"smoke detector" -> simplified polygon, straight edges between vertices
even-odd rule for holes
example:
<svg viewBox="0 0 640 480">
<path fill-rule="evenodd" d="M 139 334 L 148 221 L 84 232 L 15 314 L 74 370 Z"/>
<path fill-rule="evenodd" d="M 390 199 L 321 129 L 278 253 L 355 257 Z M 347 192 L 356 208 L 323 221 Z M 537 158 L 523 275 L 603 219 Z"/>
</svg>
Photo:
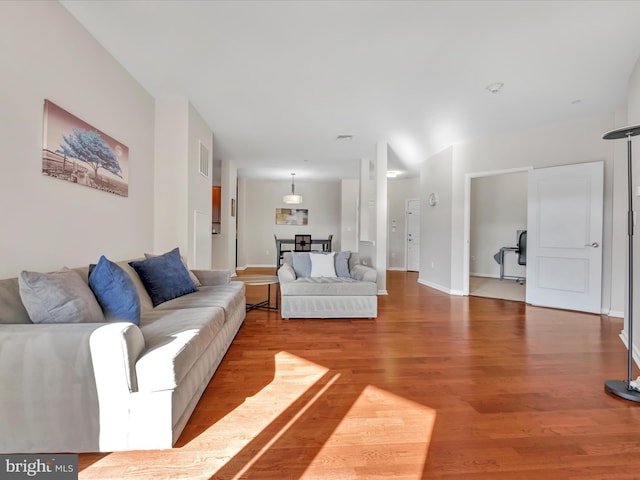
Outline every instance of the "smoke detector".
<svg viewBox="0 0 640 480">
<path fill-rule="evenodd" d="M 496 94 L 500 92 L 504 86 L 504 83 L 500 82 L 496 82 L 488 85 L 484 88 L 490 92 L 494 94 Z"/>
</svg>

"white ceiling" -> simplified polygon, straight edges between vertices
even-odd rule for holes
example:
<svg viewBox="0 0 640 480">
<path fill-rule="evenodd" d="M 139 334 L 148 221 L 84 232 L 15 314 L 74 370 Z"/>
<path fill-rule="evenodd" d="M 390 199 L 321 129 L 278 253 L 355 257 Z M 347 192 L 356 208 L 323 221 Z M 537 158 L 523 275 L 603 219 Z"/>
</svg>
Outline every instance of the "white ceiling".
<svg viewBox="0 0 640 480">
<path fill-rule="evenodd" d="M 296 180 L 358 177 L 360 158 L 374 159 L 377 141 L 387 141 L 391 149 L 389 167 L 415 175 L 421 161 L 451 144 L 501 132 L 568 120 L 576 117 L 612 111 L 625 106 L 628 79 L 640 52 L 640 1 L 278 1 L 62 0 L 63 4 L 153 97 L 178 96 L 189 99 L 215 133 L 214 157 L 236 161 L 241 177 L 287 179 L 296 171 Z M 494 95 L 484 88 L 492 82 L 504 82 L 502 92 Z M 343 143 L 334 140 L 339 134 L 352 134 L 354 139 Z"/>
</svg>

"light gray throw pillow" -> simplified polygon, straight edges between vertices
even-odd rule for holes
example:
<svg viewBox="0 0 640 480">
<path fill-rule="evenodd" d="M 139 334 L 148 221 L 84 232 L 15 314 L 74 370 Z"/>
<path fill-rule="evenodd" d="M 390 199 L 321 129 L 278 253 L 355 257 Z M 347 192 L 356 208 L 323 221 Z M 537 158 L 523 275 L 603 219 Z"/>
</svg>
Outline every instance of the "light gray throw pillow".
<svg viewBox="0 0 640 480">
<path fill-rule="evenodd" d="M 33 323 L 99 323 L 105 321 L 101 308 L 89 286 L 76 271 L 65 268 L 58 272 L 44 273 L 21 271 L 19 278 L 19 288 L 21 299 Z"/>
<path fill-rule="evenodd" d="M 335 270 L 338 277 L 346 278 L 350 278 L 349 260 L 351 253 L 350 251 L 344 251 L 335 253 Z"/>
<path fill-rule="evenodd" d="M 292 265 L 296 274 L 297 278 L 304 277 L 310 277 L 312 268 L 309 252 L 292 252 Z"/>
</svg>

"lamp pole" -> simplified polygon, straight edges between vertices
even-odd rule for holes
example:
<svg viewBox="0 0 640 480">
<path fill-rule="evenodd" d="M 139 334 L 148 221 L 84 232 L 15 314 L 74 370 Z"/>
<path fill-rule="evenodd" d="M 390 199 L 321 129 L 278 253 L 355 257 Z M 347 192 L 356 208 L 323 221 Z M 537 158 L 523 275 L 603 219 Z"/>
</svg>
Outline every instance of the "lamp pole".
<svg viewBox="0 0 640 480">
<path fill-rule="evenodd" d="M 633 206 L 633 187 L 632 164 L 632 137 L 640 134 L 640 125 L 630 126 L 614 130 L 603 135 L 603 139 L 607 140 L 616 139 L 627 138 L 627 191 L 628 201 L 627 224 L 628 247 L 627 254 L 628 267 L 627 272 L 628 276 L 627 281 L 627 326 L 628 366 L 627 380 L 606 380 L 604 384 L 606 391 L 625 399 L 636 402 L 640 402 L 640 391 L 635 390 L 632 386 L 633 370 L 633 241 L 634 229 Z"/>
</svg>

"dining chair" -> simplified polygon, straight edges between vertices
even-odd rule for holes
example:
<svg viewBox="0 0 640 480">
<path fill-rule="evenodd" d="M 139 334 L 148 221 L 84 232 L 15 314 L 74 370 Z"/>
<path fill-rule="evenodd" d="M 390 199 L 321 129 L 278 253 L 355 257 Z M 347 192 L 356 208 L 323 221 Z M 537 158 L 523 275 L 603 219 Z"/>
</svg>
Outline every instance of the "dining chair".
<svg viewBox="0 0 640 480">
<path fill-rule="evenodd" d="M 294 251 L 298 252 L 305 251 L 311 251 L 311 235 L 302 235 L 296 234 L 295 236 Z"/>
</svg>

